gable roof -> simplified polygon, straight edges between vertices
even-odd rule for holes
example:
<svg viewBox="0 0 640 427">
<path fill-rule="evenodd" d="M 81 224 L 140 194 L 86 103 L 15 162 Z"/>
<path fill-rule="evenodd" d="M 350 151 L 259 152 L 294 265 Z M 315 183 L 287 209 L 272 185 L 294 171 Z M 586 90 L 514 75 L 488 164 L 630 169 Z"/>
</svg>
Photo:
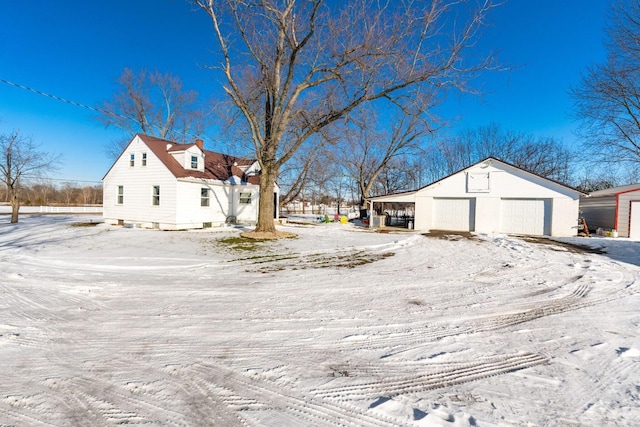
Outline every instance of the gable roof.
<svg viewBox="0 0 640 427">
<path fill-rule="evenodd" d="M 398 193 L 379 196 L 369 198 L 368 200 L 379 201 L 387 201 L 381 198 L 387 198 L 391 196 L 395 196 L 410 195 L 416 193 L 421 190 L 426 189 L 457 174 L 458 174 L 486 162 L 495 162 L 514 169 L 524 172 L 524 173 L 562 187 L 575 192 L 581 195 L 586 195 L 583 192 L 567 185 L 559 182 L 539 175 L 528 171 L 524 169 L 494 157 L 491 156 L 484 159 L 435 181 L 416 190 Z"/>
<path fill-rule="evenodd" d="M 596 191 L 589 193 L 589 197 L 598 197 L 613 196 L 624 193 L 633 191 L 640 190 L 640 183 L 633 184 L 622 186 L 614 187 L 606 189 Z"/>
<path fill-rule="evenodd" d="M 198 145 L 194 143 L 190 144 L 182 144 L 158 138 L 144 134 L 136 134 L 132 141 L 137 137 L 147 145 L 152 153 L 161 161 L 171 174 L 178 178 L 190 178 L 205 179 L 223 181 L 228 181 L 234 176 L 239 177 L 244 182 L 257 185 L 259 184 L 259 175 L 246 175 L 241 166 L 248 167 L 255 163 L 255 160 L 237 157 L 198 148 L 204 155 L 205 162 L 204 171 L 197 170 L 185 169 L 175 158 L 171 153 L 185 151 Z"/>
</svg>

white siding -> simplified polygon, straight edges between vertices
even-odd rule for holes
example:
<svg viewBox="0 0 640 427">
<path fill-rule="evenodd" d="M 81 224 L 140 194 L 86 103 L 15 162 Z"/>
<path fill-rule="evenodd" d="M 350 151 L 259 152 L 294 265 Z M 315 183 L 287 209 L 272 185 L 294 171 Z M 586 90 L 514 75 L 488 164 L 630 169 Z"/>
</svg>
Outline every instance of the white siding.
<svg viewBox="0 0 640 427">
<path fill-rule="evenodd" d="M 629 233 L 629 237 L 634 238 L 640 238 L 640 201 L 634 201 L 630 203 L 630 210 Z"/>
<path fill-rule="evenodd" d="M 151 228 L 156 227 L 169 230 L 197 228 L 203 227 L 205 223 L 213 225 L 223 225 L 229 217 L 235 217 L 237 222 L 254 225 L 257 221 L 259 186 L 244 184 L 233 185 L 227 182 L 189 178 L 177 179 L 139 137 L 135 137 L 104 178 L 104 200 L 103 215 L 106 223 L 113 224 L 122 223 Z M 204 166 L 203 153 L 196 145 L 185 151 L 177 152 L 174 157 L 189 170 L 191 166 L 191 155 L 198 156 L 198 166 L 201 170 Z M 201 206 L 201 188 L 209 188 L 209 206 Z M 152 204 L 153 189 L 156 185 L 160 187 L 160 203 L 157 207 Z M 251 204 L 239 204 L 239 196 L 241 192 L 251 193 Z M 118 203 L 118 186 L 123 186 L 124 200 L 122 204 Z M 145 166 L 142 165 L 142 153 L 147 153 Z M 134 153 L 134 167 L 130 166 L 130 155 Z"/>
<path fill-rule="evenodd" d="M 634 191 L 623 193 L 618 196 L 617 213 L 617 230 L 620 237 L 630 237 L 631 208 L 633 202 L 640 201 L 640 190 Z"/>
<path fill-rule="evenodd" d="M 199 228 L 204 223 L 210 223 L 217 226 L 224 224 L 234 216 L 236 222 L 254 225 L 257 221 L 257 215 L 259 191 L 259 186 L 251 185 L 233 185 L 225 183 L 188 180 L 180 180 L 178 186 L 177 221 L 180 228 Z M 201 188 L 209 188 L 209 207 L 201 207 Z M 239 204 L 240 193 L 251 193 L 251 204 Z"/>
<path fill-rule="evenodd" d="M 120 220 L 126 224 L 134 224 L 145 227 L 151 227 L 157 224 L 161 228 L 172 228 L 175 224 L 176 180 L 161 162 L 137 136 L 114 164 L 104 180 L 103 215 L 106 223 L 117 224 Z M 153 186 L 160 185 L 160 206 L 152 206 Z M 121 205 L 117 203 L 118 186 L 124 186 L 124 199 Z M 147 153 L 147 165 L 142 167 L 142 152 Z M 135 163 L 133 167 L 129 166 L 130 156 L 133 152 L 135 156 Z"/>
<path fill-rule="evenodd" d="M 419 190 L 415 192 L 415 230 L 426 230 L 440 227 L 444 218 L 444 213 L 439 211 L 437 199 L 474 199 L 469 211 L 469 228 L 477 232 L 490 233 L 499 233 L 503 228 L 501 221 L 501 203 L 502 199 L 545 200 L 543 209 L 538 214 L 543 218 L 538 218 L 538 222 L 542 221 L 542 232 L 538 226 L 536 234 L 549 234 L 553 236 L 576 236 L 577 230 L 579 192 L 564 186 L 494 160 L 490 160 L 478 164 Z"/>
</svg>

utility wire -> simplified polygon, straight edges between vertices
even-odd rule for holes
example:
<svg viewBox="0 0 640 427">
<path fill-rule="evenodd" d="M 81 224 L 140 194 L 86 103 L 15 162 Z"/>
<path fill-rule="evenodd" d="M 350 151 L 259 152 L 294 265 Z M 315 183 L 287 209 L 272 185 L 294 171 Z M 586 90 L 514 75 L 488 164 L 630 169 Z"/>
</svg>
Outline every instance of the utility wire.
<svg viewBox="0 0 640 427">
<path fill-rule="evenodd" d="M 118 114 L 84 104 L 80 103 L 64 98 L 54 95 L 20 84 L 0 78 L 0 82 L 4 83 L 8 85 L 32 92 L 39 95 L 50 98 L 70 104 L 79 107 L 87 109 L 108 115 L 115 115 L 127 119 L 131 119 L 130 117 L 126 117 Z"/>
<path fill-rule="evenodd" d="M 29 91 L 38 95 L 53 99 L 59 101 L 78 107 L 94 111 L 107 116 L 118 117 L 126 120 L 137 121 L 132 116 L 125 116 L 116 112 L 106 110 L 84 104 L 35 89 L 28 86 L 24 85 L 0 78 L 0 82 L 17 88 Z M 190 132 L 186 132 L 186 134 L 196 138 L 200 136 L 195 135 Z M 160 130 L 160 126 L 153 124 L 149 125 Z"/>
</svg>

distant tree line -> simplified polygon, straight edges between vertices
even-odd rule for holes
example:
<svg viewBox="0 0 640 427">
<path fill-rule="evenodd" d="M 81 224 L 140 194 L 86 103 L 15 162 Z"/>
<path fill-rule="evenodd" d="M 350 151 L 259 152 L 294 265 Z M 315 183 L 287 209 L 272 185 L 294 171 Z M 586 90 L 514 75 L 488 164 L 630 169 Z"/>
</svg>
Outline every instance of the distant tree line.
<svg viewBox="0 0 640 427">
<path fill-rule="evenodd" d="M 59 185 L 55 185 L 45 182 L 41 183 L 22 184 L 18 190 L 18 197 L 21 201 L 21 205 L 26 206 L 54 206 L 58 205 L 63 206 L 98 205 L 103 203 L 103 189 L 101 184 L 91 185 L 80 185 L 70 182 L 66 182 Z M 10 193 L 5 185 L 0 186 L 0 199 L 4 202 L 10 202 Z"/>
</svg>

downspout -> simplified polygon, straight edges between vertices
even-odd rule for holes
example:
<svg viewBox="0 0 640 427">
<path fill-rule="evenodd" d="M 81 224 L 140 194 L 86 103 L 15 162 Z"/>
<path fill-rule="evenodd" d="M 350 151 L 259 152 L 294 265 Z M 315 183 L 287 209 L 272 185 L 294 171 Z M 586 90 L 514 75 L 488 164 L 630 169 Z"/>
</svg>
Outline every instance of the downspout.
<svg viewBox="0 0 640 427">
<path fill-rule="evenodd" d="M 620 193 L 616 194 L 615 214 L 614 221 L 614 230 L 618 231 L 618 223 L 619 209 L 620 199 L 619 201 L 620 195 Z"/>
<path fill-rule="evenodd" d="M 369 214 L 369 228 L 373 228 L 372 223 L 373 225 L 373 202 L 371 199 L 369 202 L 370 207 Z"/>
</svg>

